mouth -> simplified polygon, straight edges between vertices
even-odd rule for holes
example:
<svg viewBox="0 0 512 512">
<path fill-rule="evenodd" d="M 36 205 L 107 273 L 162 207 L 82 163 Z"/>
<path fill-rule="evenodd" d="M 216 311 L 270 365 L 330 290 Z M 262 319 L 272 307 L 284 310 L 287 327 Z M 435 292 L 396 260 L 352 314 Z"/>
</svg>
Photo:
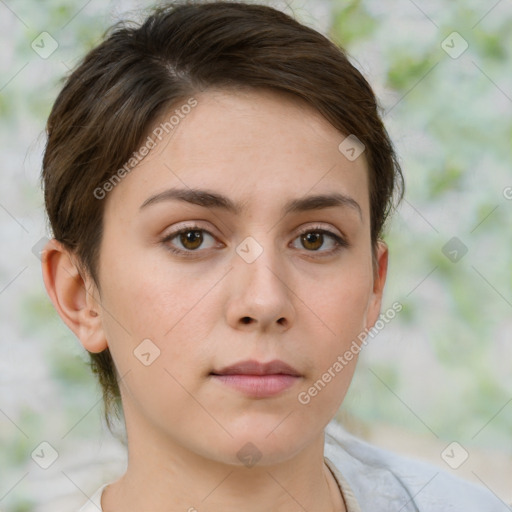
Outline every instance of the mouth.
<svg viewBox="0 0 512 512">
<path fill-rule="evenodd" d="M 276 375 L 288 375 L 297 377 L 301 376 L 300 372 L 286 363 L 280 360 L 275 360 L 265 363 L 259 362 L 255 360 L 246 360 L 234 364 L 221 369 L 212 371 L 211 374 L 216 375 L 251 375 L 255 376 Z"/>
<path fill-rule="evenodd" d="M 215 380 L 237 391 L 254 398 L 265 398 L 277 395 L 288 389 L 301 380 L 302 376 L 298 370 L 280 360 L 274 360 L 267 363 L 263 363 L 253 360 L 249 360 L 239 362 L 219 370 L 214 370 L 210 374 Z"/>
</svg>

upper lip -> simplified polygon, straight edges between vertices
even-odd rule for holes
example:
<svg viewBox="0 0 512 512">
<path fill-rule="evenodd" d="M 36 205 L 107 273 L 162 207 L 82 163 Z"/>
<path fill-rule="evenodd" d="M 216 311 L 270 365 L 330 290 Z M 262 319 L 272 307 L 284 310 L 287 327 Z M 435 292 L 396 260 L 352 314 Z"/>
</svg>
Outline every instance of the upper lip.
<svg viewBox="0 0 512 512">
<path fill-rule="evenodd" d="M 215 375 L 234 375 L 238 374 L 251 375 L 263 375 L 282 374 L 286 375 L 299 376 L 301 375 L 296 369 L 284 362 L 276 359 L 269 362 L 264 363 L 254 360 L 249 360 L 241 361 L 221 369 L 210 372 Z"/>
</svg>

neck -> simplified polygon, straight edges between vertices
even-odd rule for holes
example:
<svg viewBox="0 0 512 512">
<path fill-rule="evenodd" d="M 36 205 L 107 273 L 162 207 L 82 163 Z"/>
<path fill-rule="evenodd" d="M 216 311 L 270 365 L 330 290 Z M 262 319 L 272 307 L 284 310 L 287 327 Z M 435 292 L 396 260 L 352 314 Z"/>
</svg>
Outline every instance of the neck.
<svg viewBox="0 0 512 512">
<path fill-rule="evenodd" d="M 288 460 L 269 465 L 256 465 L 248 467 L 223 463 L 190 451 L 182 446 L 174 444 L 154 431 L 149 436 L 147 426 L 141 431 L 146 435 L 141 435 L 133 426 L 128 431 L 128 467 L 126 473 L 117 481 L 107 487 L 102 498 L 103 511 L 110 512 L 120 510 L 131 512 L 146 510 L 153 512 L 201 512 L 206 509 L 210 512 L 259 512 L 266 509 L 275 512 L 295 512 L 299 510 L 314 510 L 320 512 L 346 512 L 337 483 L 324 461 L 324 432 L 320 433 L 314 441 Z"/>
</svg>

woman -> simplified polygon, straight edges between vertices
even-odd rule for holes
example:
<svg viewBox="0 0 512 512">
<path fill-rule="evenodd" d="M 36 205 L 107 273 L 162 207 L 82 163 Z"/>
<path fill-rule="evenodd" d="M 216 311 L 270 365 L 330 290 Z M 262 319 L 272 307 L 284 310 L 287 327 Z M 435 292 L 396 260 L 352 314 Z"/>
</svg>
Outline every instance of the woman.
<svg viewBox="0 0 512 512">
<path fill-rule="evenodd" d="M 43 164 L 45 202 L 54 237 L 47 245 L 42 261 L 45 286 L 56 310 L 90 354 L 104 394 L 106 418 L 117 408 L 124 416 L 128 442 L 128 471 L 117 481 L 101 486 L 81 511 L 296 511 L 389 511 L 498 510 L 499 502 L 489 493 L 428 466 L 386 453 L 349 436 L 331 422 L 346 395 L 365 337 L 379 320 L 389 252 L 381 237 L 386 218 L 403 192 L 402 176 L 370 86 L 337 46 L 320 34 L 270 7 L 227 2 L 188 3 L 157 8 L 140 27 L 118 27 L 71 73 L 48 119 L 48 141 Z"/>
</svg>

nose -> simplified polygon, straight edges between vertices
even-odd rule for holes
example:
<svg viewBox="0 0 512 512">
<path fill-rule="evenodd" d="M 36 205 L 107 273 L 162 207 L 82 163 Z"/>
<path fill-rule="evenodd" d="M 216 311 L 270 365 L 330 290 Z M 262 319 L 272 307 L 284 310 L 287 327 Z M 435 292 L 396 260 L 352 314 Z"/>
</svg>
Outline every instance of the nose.
<svg viewBox="0 0 512 512">
<path fill-rule="evenodd" d="M 239 330 L 282 331 L 289 329 L 293 323 L 295 318 L 294 295 L 283 260 L 267 243 L 264 248 L 262 243 L 258 251 L 263 251 L 253 260 L 245 257 L 243 250 L 233 254 L 233 269 L 230 273 L 229 294 L 226 312 L 228 324 Z M 253 245 L 250 250 L 255 250 Z"/>
</svg>

